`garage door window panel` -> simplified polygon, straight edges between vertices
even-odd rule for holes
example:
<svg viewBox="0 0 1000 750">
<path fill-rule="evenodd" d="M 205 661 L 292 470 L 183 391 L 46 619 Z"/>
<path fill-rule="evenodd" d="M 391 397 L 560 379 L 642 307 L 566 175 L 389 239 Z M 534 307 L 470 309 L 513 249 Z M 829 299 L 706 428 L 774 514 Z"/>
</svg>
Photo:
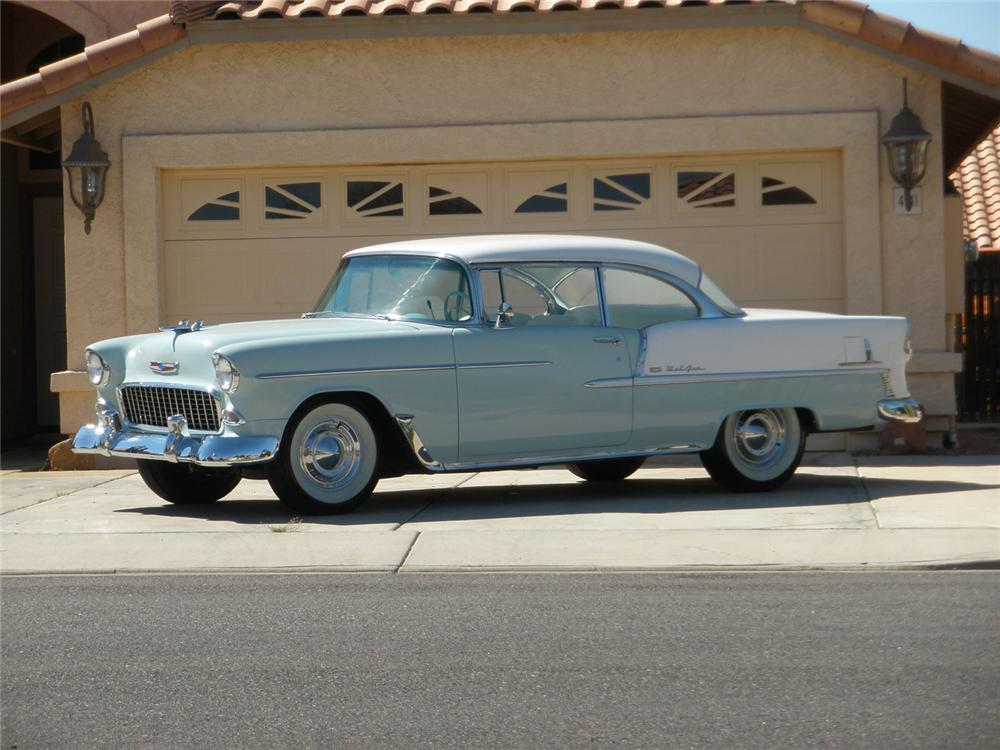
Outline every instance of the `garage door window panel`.
<svg viewBox="0 0 1000 750">
<path fill-rule="evenodd" d="M 594 175 L 592 179 L 592 211 L 600 213 L 632 212 L 649 213 L 652 190 L 650 171 L 636 171 L 629 172 L 619 171 Z"/>
<path fill-rule="evenodd" d="M 322 203 L 322 183 L 318 181 L 283 181 L 265 183 L 264 194 L 265 219 L 283 221 L 306 221 L 318 217 Z"/>
<path fill-rule="evenodd" d="M 640 272 L 622 269 L 610 268 L 604 270 L 604 291 L 609 320 L 607 324 L 617 327 L 640 329 L 657 324 L 698 318 L 700 312 L 694 301 L 677 287 L 659 278 Z"/>
<path fill-rule="evenodd" d="M 691 168 L 679 170 L 676 174 L 676 194 L 683 207 L 689 209 L 711 209 L 736 208 L 736 175 L 734 169 L 716 170 Z"/>
<path fill-rule="evenodd" d="M 400 217 L 404 216 L 404 186 L 401 178 L 383 180 L 367 179 L 347 180 L 346 187 L 347 205 L 350 219 L 363 220 L 375 218 Z"/>
</svg>

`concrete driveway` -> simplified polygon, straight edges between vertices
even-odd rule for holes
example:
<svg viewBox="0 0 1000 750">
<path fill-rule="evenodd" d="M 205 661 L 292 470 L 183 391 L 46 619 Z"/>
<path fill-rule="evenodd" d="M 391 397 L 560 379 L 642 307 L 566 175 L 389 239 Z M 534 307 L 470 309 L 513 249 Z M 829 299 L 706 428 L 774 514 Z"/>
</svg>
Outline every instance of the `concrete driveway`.
<svg viewBox="0 0 1000 750">
<path fill-rule="evenodd" d="M 209 506 L 174 506 L 153 495 L 134 472 L 4 472 L 0 479 L 0 568 L 5 573 L 76 572 L 359 570 L 412 572 L 451 570 L 650 570 L 660 569 L 921 567 L 1000 564 L 1000 456 L 856 458 L 842 454 L 811 454 L 791 482 L 778 492 L 739 495 L 721 491 L 691 458 L 656 460 L 623 483 L 608 486 L 583 483 L 563 468 L 397 478 L 381 482 L 371 500 L 358 512 L 345 516 L 295 518 L 274 496 L 266 482 L 244 481 L 227 499 Z"/>
</svg>

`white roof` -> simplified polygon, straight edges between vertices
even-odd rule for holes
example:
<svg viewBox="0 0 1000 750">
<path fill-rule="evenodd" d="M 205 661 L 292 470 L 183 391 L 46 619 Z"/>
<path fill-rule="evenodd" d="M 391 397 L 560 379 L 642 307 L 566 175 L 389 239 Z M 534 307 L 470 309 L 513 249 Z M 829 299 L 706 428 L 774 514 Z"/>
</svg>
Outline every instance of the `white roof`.
<svg viewBox="0 0 1000 750">
<path fill-rule="evenodd" d="M 693 261 L 678 253 L 653 244 L 623 239 L 587 236 L 538 234 L 540 235 L 501 235 L 457 236 L 387 243 L 358 249 L 347 253 L 345 257 L 361 254 L 399 252 L 418 254 L 445 254 L 460 258 L 471 264 L 571 261 L 586 262 L 612 261 L 643 266 L 673 275 L 694 286 L 699 284 L 701 273 L 699 266 Z"/>
</svg>

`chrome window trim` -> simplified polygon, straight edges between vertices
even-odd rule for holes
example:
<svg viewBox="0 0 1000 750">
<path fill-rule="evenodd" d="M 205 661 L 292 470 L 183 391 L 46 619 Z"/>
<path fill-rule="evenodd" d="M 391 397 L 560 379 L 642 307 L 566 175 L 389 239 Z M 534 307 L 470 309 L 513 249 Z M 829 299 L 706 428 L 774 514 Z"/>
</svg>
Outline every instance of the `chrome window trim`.
<svg viewBox="0 0 1000 750">
<path fill-rule="evenodd" d="M 692 300 L 698 310 L 698 319 L 743 318 L 746 313 L 730 314 L 720 308 L 695 285 L 690 284 L 676 276 L 647 266 L 613 261 L 574 260 L 571 256 L 563 260 L 538 262 L 528 258 L 500 263 L 493 262 L 473 264 L 451 253 L 422 250 L 396 250 L 392 251 L 359 249 L 350 251 L 342 258 L 337 270 L 352 258 L 361 257 L 405 255 L 415 257 L 439 258 L 457 263 L 466 273 L 473 305 L 473 314 L 468 321 L 450 321 L 420 320 L 419 324 L 430 324 L 456 328 L 489 327 L 488 318 L 483 291 L 479 276 L 480 271 L 500 270 L 522 265 L 551 267 L 568 266 L 597 268 L 596 280 L 603 327 L 614 327 L 608 316 L 603 269 L 618 269 L 644 274 L 673 285 Z M 390 317 L 391 320 L 407 321 L 410 319 Z M 699 283 L 704 271 L 699 265 Z M 500 273 L 501 292 L 503 295 L 502 277 Z"/>
<path fill-rule="evenodd" d="M 598 379 L 584 383 L 584 387 L 596 388 L 644 387 L 677 384 L 728 382 L 744 380 L 781 379 L 813 377 L 844 376 L 854 376 L 868 374 L 881 374 L 889 371 L 883 368 L 847 369 L 822 369 L 816 370 L 716 373 L 644 376 L 640 374 L 630 377 Z"/>
<path fill-rule="evenodd" d="M 331 279 L 336 276 L 348 261 L 358 257 L 399 256 L 422 257 L 452 261 L 461 267 L 466 276 L 473 308 L 470 318 L 465 321 L 450 321 L 426 319 L 411 319 L 400 316 L 372 315 L 373 318 L 383 318 L 395 321 L 437 325 L 453 328 L 467 328 L 484 324 L 483 296 L 479 283 L 478 276 L 471 265 L 461 257 L 448 253 L 442 252 L 397 250 L 389 252 L 384 251 L 359 249 L 350 251 L 342 257 Z M 316 317 L 327 317 L 327 312 L 314 310 L 310 313 L 303 313 L 303 316 Z M 326 293 L 329 286 L 327 283 L 313 307 L 315 308 Z M 341 317 L 340 315 L 330 312 L 328 317 Z"/>
<path fill-rule="evenodd" d="M 697 319 L 711 319 L 731 317 L 718 307 L 702 292 L 696 287 L 692 286 L 676 276 L 647 267 L 630 264 L 613 262 L 601 263 L 602 275 L 604 270 L 620 270 L 643 274 L 667 283 L 675 287 L 691 300 L 698 312 Z M 613 320 L 610 325 L 614 326 Z"/>
<path fill-rule="evenodd" d="M 116 397 L 119 408 L 121 422 L 123 426 L 132 428 L 137 430 L 165 434 L 170 432 L 170 428 L 156 425 L 150 425 L 132 422 L 126 419 L 123 397 L 123 389 L 127 387 L 146 387 L 166 389 L 184 389 L 208 393 L 214 401 L 218 420 L 220 425 L 219 429 L 214 431 L 190 429 L 190 433 L 202 435 L 218 435 L 224 431 L 226 423 L 224 419 L 226 398 L 225 393 L 215 385 L 207 386 L 203 385 L 178 383 L 174 381 L 167 383 L 151 381 L 131 381 L 119 384 L 116 388 Z"/>
</svg>

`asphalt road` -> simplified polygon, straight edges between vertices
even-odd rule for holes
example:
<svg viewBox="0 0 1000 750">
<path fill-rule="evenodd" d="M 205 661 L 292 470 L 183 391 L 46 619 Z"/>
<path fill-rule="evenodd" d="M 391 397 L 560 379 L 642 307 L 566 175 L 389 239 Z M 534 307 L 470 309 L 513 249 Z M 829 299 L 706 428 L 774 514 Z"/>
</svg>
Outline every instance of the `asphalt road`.
<svg viewBox="0 0 1000 750">
<path fill-rule="evenodd" d="M 971 571 L 919 573 L 748 573 L 726 574 L 154 576 L 9 578 L 2 580 L 2 748 L 341 748 L 360 747 L 455 748 L 703 747 L 994 748 L 1000 733 L 1000 572 Z"/>
</svg>

